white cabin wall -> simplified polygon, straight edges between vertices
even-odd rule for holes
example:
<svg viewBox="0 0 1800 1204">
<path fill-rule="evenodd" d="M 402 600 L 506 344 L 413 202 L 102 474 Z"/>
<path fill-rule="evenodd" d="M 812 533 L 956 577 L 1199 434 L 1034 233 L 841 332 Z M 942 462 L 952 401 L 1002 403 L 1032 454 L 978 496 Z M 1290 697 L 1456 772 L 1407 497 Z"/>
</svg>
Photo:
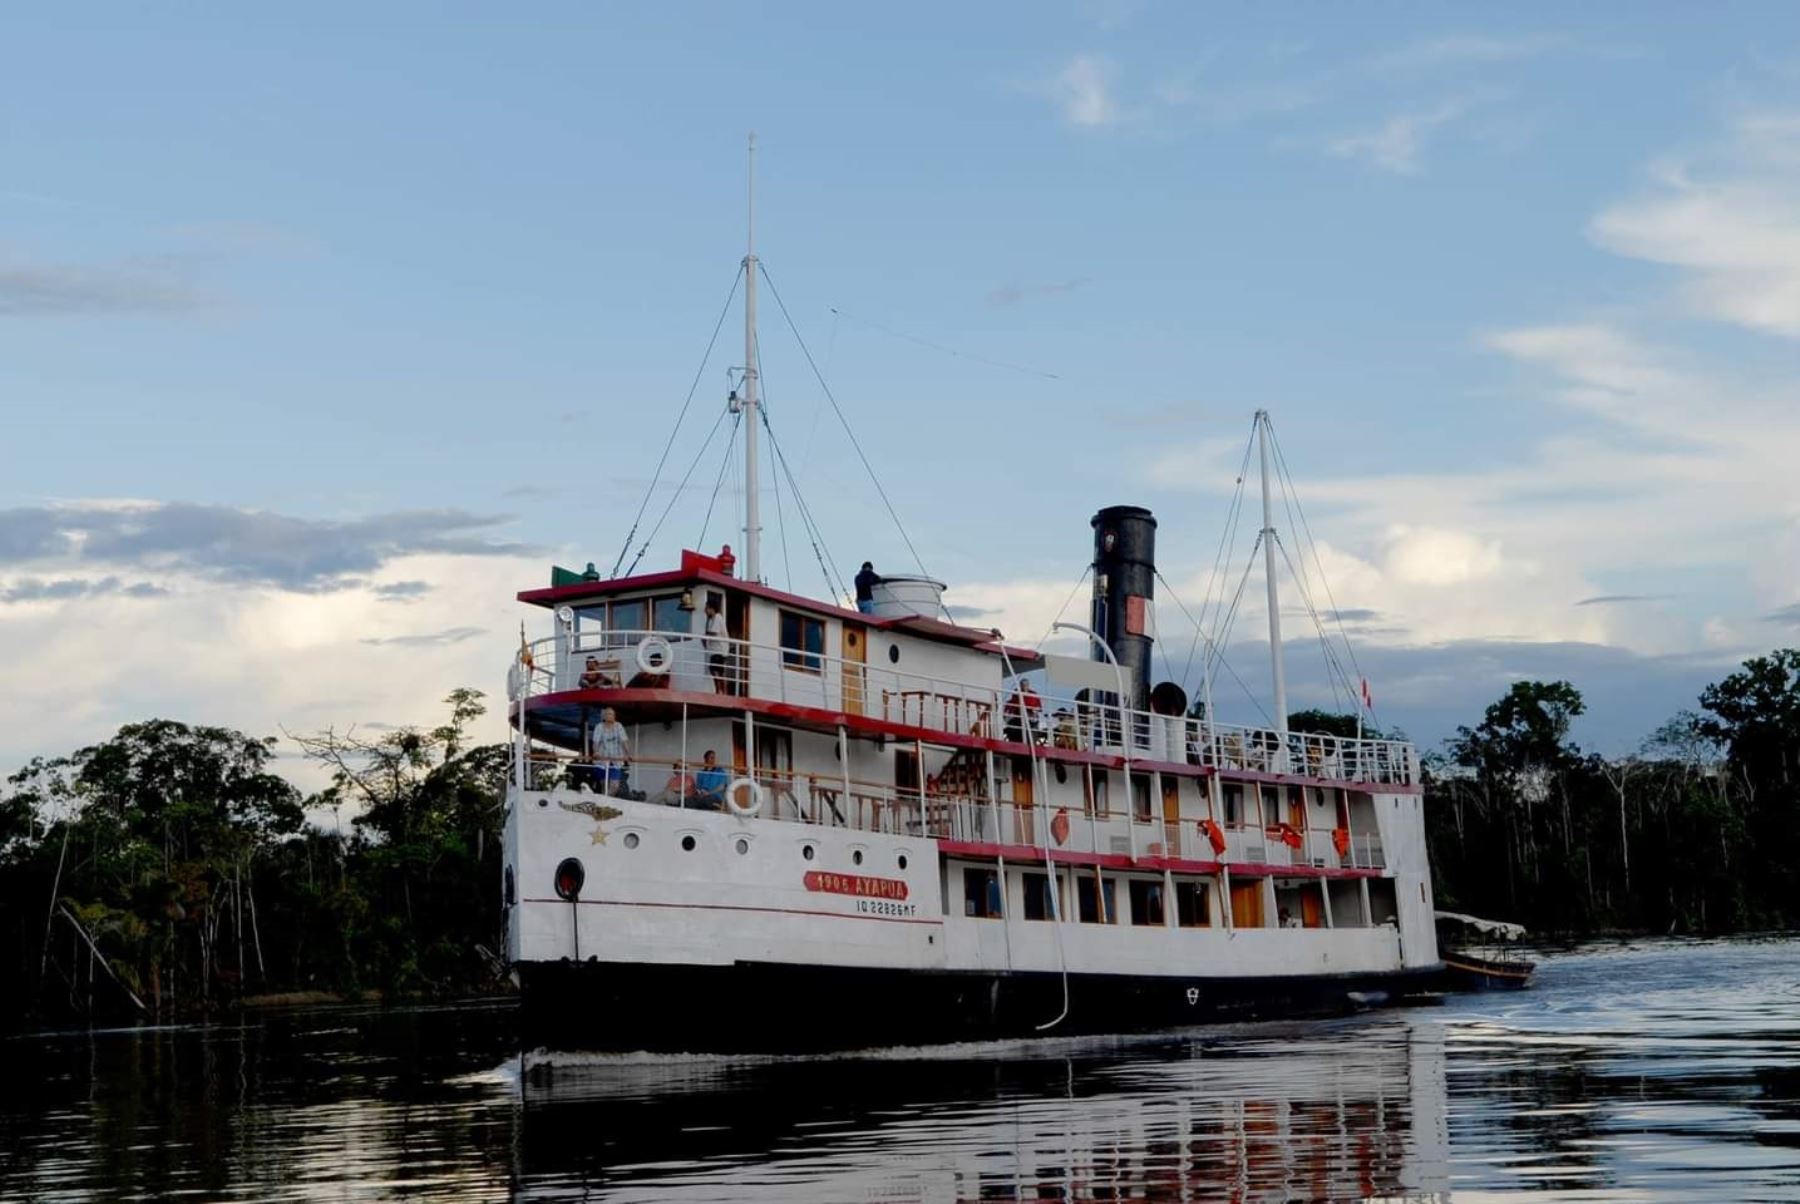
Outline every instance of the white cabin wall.
<svg viewBox="0 0 1800 1204">
<path fill-rule="evenodd" d="M 1373 809 L 1379 826 L 1388 872 L 1394 880 L 1405 966 L 1412 967 L 1430 966 L 1438 961 L 1431 878 L 1424 830 L 1422 797 L 1419 793 L 1373 795 Z"/>
</svg>

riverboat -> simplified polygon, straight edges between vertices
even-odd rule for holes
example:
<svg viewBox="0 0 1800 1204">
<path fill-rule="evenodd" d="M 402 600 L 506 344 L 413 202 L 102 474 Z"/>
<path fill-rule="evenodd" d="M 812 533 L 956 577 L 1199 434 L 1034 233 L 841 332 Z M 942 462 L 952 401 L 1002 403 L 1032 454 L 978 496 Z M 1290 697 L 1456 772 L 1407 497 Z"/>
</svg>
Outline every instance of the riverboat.
<svg viewBox="0 0 1800 1204">
<path fill-rule="evenodd" d="M 513 754 L 505 803 L 503 892 L 508 960 L 520 985 L 528 1040 L 561 1049 L 790 1050 L 1182 1026 L 1223 1017 L 1288 1015 L 1354 1007 L 1429 991 L 1440 976 L 1416 750 L 1404 742 L 1287 730 L 1265 415 L 1258 414 L 1275 722 L 1262 728 L 1223 724 L 1174 682 L 1153 683 L 1157 519 L 1141 506 L 1104 506 L 1092 516 L 1089 623 L 1060 625 L 1087 642 L 1089 656 L 1060 655 L 949 619 L 940 583 L 924 575 L 880 578 L 860 603 L 774 589 L 761 575 L 757 475 L 756 254 L 745 256 L 745 366 L 730 405 L 745 415 L 743 557 L 688 550 L 665 572 L 554 573 L 552 584 L 518 596 L 549 619 L 549 635 L 522 641 L 508 678 Z"/>
</svg>

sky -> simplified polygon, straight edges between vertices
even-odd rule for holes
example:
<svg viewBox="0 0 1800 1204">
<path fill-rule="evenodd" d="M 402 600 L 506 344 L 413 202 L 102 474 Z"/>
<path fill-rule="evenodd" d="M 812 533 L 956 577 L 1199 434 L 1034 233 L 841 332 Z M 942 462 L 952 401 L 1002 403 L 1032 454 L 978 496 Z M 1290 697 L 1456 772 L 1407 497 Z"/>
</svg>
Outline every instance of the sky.
<svg viewBox="0 0 1800 1204">
<path fill-rule="evenodd" d="M 741 544 L 742 487 L 717 424 L 744 342 L 734 277 L 746 248 L 745 136 L 756 131 L 763 378 L 770 422 L 792 478 L 763 474 L 764 575 L 803 594 L 830 590 L 794 503 L 795 485 L 837 570 L 928 568 L 967 619 L 1035 645 L 1082 576 L 1099 506 L 1140 503 L 1159 516 L 1159 636 L 1175 676 L 1192 665 L 1189 615 L 1238 585 L 1248 544 L 1213 572 L 1254 410 L 1269 410 L 1312 542 L 1283 514 L 1283 547 L 1322 576 L 1382 721 L 1432 748 L 1522 677 L 1569 678 L 1589 699 L 1577 739 L 1622 754 L 1746 657 L 1800 641 L 1800 14 L 1790 5 L 1219 5 L 1073 0 L 1016 5 L 596 5 L 31 6 L 7 13 L 0 64 L 0 772 L 155 715 L 270 734 L 437 721 L 446 692 L 470 684 L 499 699 L 521 620 L 548 634 L 516 592 L 547 584 L 551 563 L 673 567 L 681 547 Z M 1270 708 L 1260 573 L 1250 573 L 1215 697 L 1222 718 L 1261 723 Z M 1292 705 L 1337 706 L 1301 592 L 1283 584 Z"/>
</svg>

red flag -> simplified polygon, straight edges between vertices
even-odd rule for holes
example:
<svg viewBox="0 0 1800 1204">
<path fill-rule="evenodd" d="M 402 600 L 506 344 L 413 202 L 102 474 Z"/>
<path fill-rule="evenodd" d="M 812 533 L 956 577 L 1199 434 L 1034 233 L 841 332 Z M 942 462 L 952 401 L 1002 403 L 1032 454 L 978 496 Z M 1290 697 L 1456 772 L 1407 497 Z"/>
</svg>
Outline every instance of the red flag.
<svg viewBox="0 0 1800 1204">
<path fill-rule="evenodd" d="M 1361 679 L 1361 699 L 1365 710 L 1372 711 L 1373 707 L 1372 696 L 1368 681 L 1365 677 Z"/>
<path fill-rule="evenodd" d="M 1065 844 L 1070 830 L 1070 822 L 1067 808 L 1058 810 L 1051 822 L 1050 829 L 1053 837 L 1059 846 Z"/>
</svg>

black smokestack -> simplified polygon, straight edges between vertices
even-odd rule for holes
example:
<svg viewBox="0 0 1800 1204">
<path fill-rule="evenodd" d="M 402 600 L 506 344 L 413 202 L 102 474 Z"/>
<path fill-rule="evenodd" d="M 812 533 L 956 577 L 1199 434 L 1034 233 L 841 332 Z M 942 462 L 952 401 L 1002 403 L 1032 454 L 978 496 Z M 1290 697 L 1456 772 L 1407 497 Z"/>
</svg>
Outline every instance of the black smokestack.
<svg viewBox="0 0 1800 1204">
<path fill-rule="evenodd" d="M 1131 706 L 1147 710 L 1150 685 L 1151 660 L 1150 609 L 1154 593 L 1156 520 L 1147 508 L 1126 505 L 1103 508 L 1091 520 L 1094 536 L 1092 626 L 1133 678 Z"/>
</svg>

